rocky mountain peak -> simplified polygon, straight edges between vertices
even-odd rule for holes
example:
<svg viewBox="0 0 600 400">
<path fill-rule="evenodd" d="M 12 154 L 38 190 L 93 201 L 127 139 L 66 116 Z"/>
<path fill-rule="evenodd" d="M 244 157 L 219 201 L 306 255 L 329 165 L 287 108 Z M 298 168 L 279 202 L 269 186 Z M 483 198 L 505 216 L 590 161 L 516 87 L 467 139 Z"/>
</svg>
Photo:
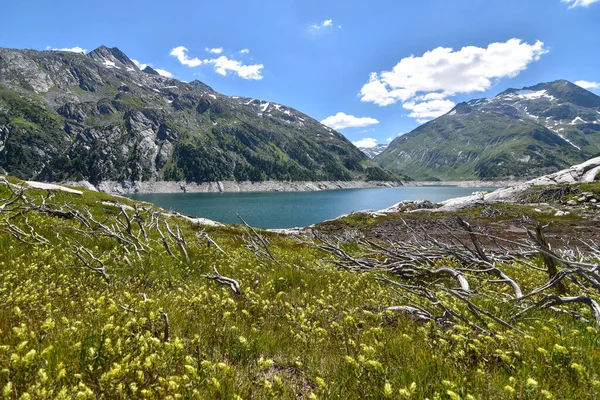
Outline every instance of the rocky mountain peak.
<svg viewBox="0 0 600 400">
<path fill-rule="evenodd" d="M 151 67 L 150 66 L 146 66 L 142 71 L 143 72 L 152 75 L 161 75 L 158 72 Z"/>
<path fill-rule="evenodd" d="M 416 179 L 493 179 L 541 175 L 582 161 L 600 151 L 600 97 L 566 80 L 556 80 L 518 89 L 514 88 L 508 89 L 492 98 L 475 99 L 455 106 L 450 112 L 435 120 L 421 126 L 393 142 L 376 160 L 381 166 L 401 171 Z"/>
<path fill-rule="evenodd" d="M 457 104 L 450 112 L 451 115 L 456 114 L 468 114 L 472 112 L 472 108 L 468 103 L 464 102 Z"/>
<path fill-rule="evenodd" d="M 198 89 L 206 91 L 214 92 L 214 90 L 209 86 L 202 82 L 198 80 L 194 80 L 188 83 Z"/>
<path fill-rule="evenodd" d="M 88 53 L 88 56 L 93 59 L 103 64 L 109 68 L 119 68 L 123 67 L 129 70 L 139 70 L 136 64 L 123 52 L 117 47 L 109 48 L 103 45 Z"/>
<path fill-rule="evenodd" d="M 97 183 L 104 181 L 152 181 L 161 180 L 207 182 L 223 181 L 306 180 L 350 180 L 357 179 L 388 180 L 396 178 L 379 168 L 342 135 L 298 111 L 276 103 L 243 97 L 221 95 L 200 81 L 186 82 L 159 76 L 153 68 L 146 68 L 143 74 L 120 49 L 101 46 L 86 55 L 73 53 L 10 49 L 0 49 L 0 169 L 20 177 L 53 180 L 82 179 Z"/>
</svg>

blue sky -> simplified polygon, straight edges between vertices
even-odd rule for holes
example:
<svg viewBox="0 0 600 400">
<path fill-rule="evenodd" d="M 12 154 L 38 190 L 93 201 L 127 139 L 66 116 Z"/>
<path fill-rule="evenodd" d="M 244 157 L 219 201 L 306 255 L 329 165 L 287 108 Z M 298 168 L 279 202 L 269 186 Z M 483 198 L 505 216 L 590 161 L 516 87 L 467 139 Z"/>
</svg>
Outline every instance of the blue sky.
<svg viewBox="0 0 600 400">
<path fill-rule="evenodd" d="M 337 129 L 353 141 L 369 138 L 368 143 L 385 143 L 387 139 L 412 130 L 421 123 L 447 111 L 456 103 L 473 98 L 492 96 L 510 87 L 521 87 L 558 79 L 577 81 L 600 95 L 600 4 L 600 0 L 384 0 L 304 1 L 282 0 L 161 1 L 107 0 L 96 2 L 88 0 L 18 0 L 1 4 L 0 46 L 15 48 L 80 48 L 89 51 L 101 45 L 116 46 L 140 63 L 151 65 L 184 81 L 201 80 L 223 94 L 253 97 L 291 106 Z"/>
</svg>

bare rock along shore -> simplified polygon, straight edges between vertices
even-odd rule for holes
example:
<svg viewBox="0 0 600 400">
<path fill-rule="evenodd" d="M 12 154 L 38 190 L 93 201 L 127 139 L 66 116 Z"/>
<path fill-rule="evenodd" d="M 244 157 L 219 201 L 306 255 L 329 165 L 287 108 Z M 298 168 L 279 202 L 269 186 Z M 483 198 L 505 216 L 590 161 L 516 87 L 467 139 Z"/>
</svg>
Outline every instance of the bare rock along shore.
<svg viewBox="0 0 600 400">
<path fill-rule="evenodd" d="M 283 181 L 245 182 L 225 181 L 201 183 L 164 181 L 144 182 L 139 181 L 129 182 L 105 181 L 97 185 L 96 189 L 111 194 L 156 193 L 208 193 L 231 192 L 256 192 L 295 191 L 314 191 L 338 189 L 367 188 L 379 188 L 403 186 L 403 182 L 361 181 L 320 181 L 316 182 L 306 181 Z M 82 186 L 89 189 L 91 185 L 87 182 L 68 182 L 67 185 Z"/>
</svg>

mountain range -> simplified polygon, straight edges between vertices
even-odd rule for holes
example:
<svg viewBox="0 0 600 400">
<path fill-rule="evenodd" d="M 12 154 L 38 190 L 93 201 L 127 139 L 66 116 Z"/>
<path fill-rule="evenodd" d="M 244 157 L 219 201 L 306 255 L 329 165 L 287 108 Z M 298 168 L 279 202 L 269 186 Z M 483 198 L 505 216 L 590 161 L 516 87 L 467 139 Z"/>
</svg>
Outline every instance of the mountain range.
<svg viewBox="0 0 600 400">
<path fill-rule="evenodd" d="M 185 82 L 162 76 L 149 67 L 142 70 L 119 49 L 102 46 L 87 54 L 58 51 L 19 50 L 0 48 L 0 171 L 22 178 L 51 181 L 87 180 L 95 184 L 106 180 L 121 181 L 191 181 L 195 182 L 280 180 L 284 181 L 369 180 L 396 180 L 400 178 L 381 169 L 341 134 L 296 110 L 283 105 L 251 98 L 222 95 L 200 81 Z"/>
<path fill-rule="evenodd" d="M 600 152 L 600 97 L 566 80 L 559 80 L 520 89 L 509 89 L 490 99 L 477 99 L 458 104 L 448 113 L 415 129 L 411 132 L 397 138 L 375 159 L 382 167 L 403 172 L 417 180 L 468 180 L 521 179 L 538 176 L 557 171 L 590 158 Z"/>
<path fill-rule="evenodd" d="M 379 155 L 386 149 L 388 145 L 386 144 L 377 144 L 377 145 L 370 147 L 358 146 L 359 149 L 368 156 L 368 157 L 373 158 Z"/>
</svg>

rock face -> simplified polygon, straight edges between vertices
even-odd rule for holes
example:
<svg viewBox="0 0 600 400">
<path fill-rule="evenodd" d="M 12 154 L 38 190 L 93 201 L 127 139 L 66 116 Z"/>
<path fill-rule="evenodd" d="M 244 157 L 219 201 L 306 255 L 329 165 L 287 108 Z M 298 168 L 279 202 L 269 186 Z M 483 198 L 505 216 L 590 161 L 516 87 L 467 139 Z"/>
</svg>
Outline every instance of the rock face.
<svg viewBox="0 0 600 400">
<path fill-rule="evenodd" d="M 0 170 L 24 179 L 52 181 L 88 181 L 95 185 L 104 181 L 130 182 L 167 181 L 211 182 L 220 181 L 310 181 L 395 180 L 392 176 L 373 163 L 342 135 L 294 109 L 278 104 L 254 99 L 221 95 L 200 81 L 188 83 L 161 76 L 150 67 L 142 71 L 119 49 L 102 46 L 86 55 L 59 51 L 44 51 L 0 49 Z"/>
<path fill-rule="evenodd" d="M 561 80 L 522 89 L 510 89 L 491 99 L 479 99 L 459 104 L 448 113 L 394 140 L 383 153 L 374 159 L 382 166 L 403 172 L 417 180 L 481 180 L 520 179 L 543 175 L 583 161 L 597 154 L 600 150 L 600 97 L 567 81 Z"/>
<path fill-rule="evenodd" d="M 517 202 L 518 196 L 533 186 L 581 183 L 592 182 L 600 180 L 600 157 L 595 157 L 583 163 L 558 172 L 537 178 L 509 187 L 499 189 L 489 193 L 475 193 L 470 196 L 452 199 L 442 202 L 442 206 L 436 210 L 440 211 L 453 211 L 482 204 L 504 202 Z M 598 200 L 590 193 L 582 193 L 583 198 L 575 200 L 571 200 L 565 204 L 572 206 L 588 202 L 594 205 Z"/>
</svg>

